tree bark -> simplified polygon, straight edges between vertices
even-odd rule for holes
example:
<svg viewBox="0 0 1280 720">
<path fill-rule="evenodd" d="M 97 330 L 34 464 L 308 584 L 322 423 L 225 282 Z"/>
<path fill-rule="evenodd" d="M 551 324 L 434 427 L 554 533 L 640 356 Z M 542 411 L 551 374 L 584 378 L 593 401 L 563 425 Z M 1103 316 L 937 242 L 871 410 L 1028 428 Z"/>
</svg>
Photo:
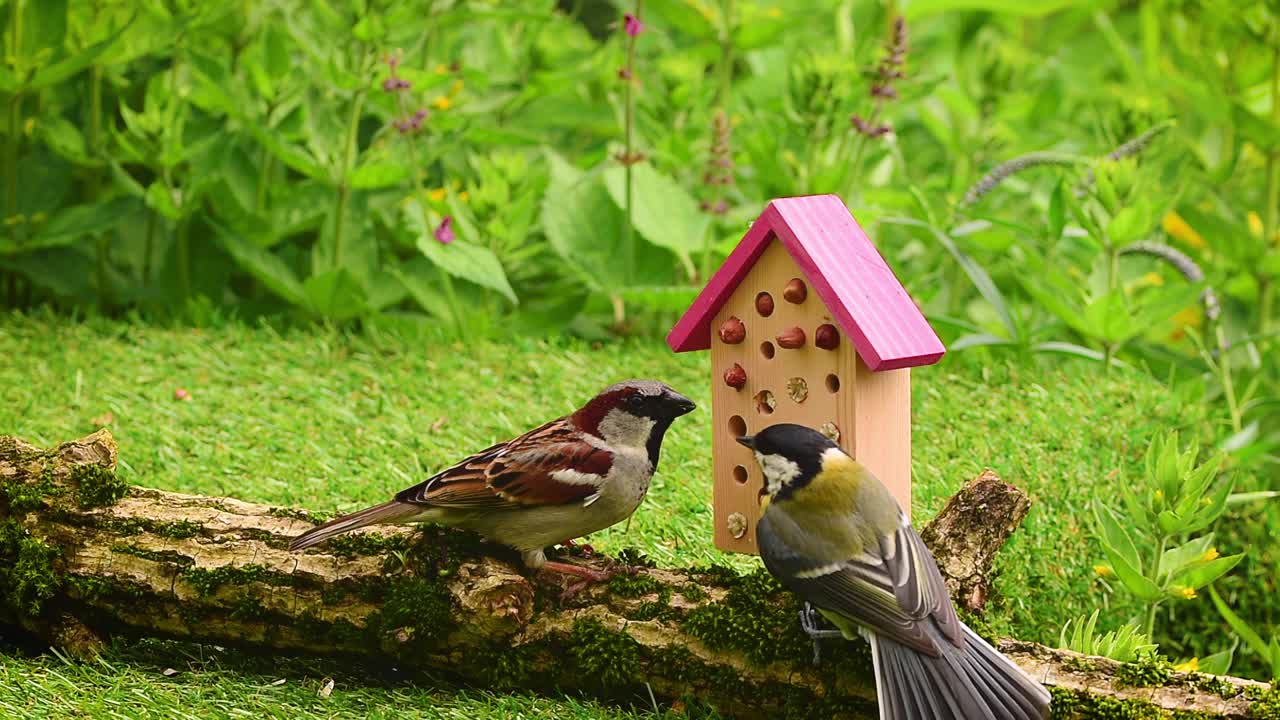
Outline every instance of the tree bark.
<svg viewBox="0 0 1280 720">
<path fill-rule="evenodd" d="M 464 533 L 435 528 L 371 528 L 299 554 L 287 551 L 288 540 L 320 520 L 307 511 L 125 486 L 115 478 L 116 447 L 108 430 L 45 451 L 12 437 L 0 437 L 0 620 L 21 625 L 80 655 L 92 655 L 105 635 L 159 636 L 278 652 L 332 654 L 387 660 L 489 687 L 578 690 L 613 699 L 648 698 L 648 691 L 674 702 L 705 704 L 730 717 L 875 717 L 874 688 L 865 644 L 837 642 L 824 645 L 822 665 L 814 666 L 809 642 L 798 627 L 798 601 L 762 571 L 743 576 L 723 568 L 666 569 L 647 567 L 563 599 L 557 577 L 531 576 L 513 564 L 513 554 Z M 1124 687 L 1119 663 L 1007 640 L 1001 649 L 1054 691 L 1060 717 L 1084 716 L 1112 706 L 1161 715 L 1190 710 L 1212 717 L 1245 717 L 1252 696 L 1267 691 L 1261 683 L 1172 673 L 1152 686 Z M 987 472 L 962 490 L 924 530 L 952 589 L 967 608 L 982 607 L 992 556 L 1025 515 L 1029 504 L 1023 493 Z M 576 560 L 602 568 L 607 558 Z"/>
</svg>

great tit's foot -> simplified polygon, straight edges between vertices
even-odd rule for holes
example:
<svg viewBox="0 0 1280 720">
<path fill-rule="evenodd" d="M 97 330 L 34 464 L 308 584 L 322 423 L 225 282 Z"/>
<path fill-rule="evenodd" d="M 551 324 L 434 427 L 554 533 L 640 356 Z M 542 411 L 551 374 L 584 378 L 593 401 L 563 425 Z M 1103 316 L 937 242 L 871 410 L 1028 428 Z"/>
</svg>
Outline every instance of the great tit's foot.
<svg viewBox="0 0 1280 720">
<path fill-rule="evenodd" d="M 837 629 L 823 627 L 826 623 L 818 612 L 809 602 L 805 602 L 803 609 L 799 612 L 801 628 L 811 639 L 813 646 L 813 664 L 817 667 L 820 663 L 820 641 L 824 639 L 843 638 L 843 633 Z"/>
</svg>

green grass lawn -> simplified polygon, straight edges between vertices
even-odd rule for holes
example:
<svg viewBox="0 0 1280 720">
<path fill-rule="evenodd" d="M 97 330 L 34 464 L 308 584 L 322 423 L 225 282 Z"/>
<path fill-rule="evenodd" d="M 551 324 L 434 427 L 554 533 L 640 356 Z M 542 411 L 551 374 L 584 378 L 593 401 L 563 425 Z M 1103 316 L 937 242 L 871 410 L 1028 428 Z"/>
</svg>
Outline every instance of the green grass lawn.
<svg viewBox="0 0 1280 720">
<path fill-rule="evenodd" d="M 711 545 L 709 364 L 706 353 L 674 355 L 660 342 L 622 342 L 596 347 L 574 341 L 442 344 L 406 337 L 318 330 L 278 332 L 266 328 L 170 329 L 103 321 L 77 323 L 11 315 L 0 321 L 0 431 L 46 446 L 89 433 L 110 413 L 109 426 L 119 442 L 122 476 L 151 487 L 346 512 L 379 501 L 468 453 L 570 410 L 610 382 L 631 377 L 661 378 L 699 403 L 700 410 L 676 422 L 665 445 L 662 465 L 648 498 L 631 522 L 590 537 L 597 549 L 639 548 L 662 564 L 725 563 L 751 568 L 754 558 L 727 558 Z M 914 373 L 913 511 L 924 522 L 961 485 L 987 466 L 1031 493 L 1035 503 L 1025 524 L 998 558 L 999 578 L 988 616 L 996 630 L 1032 640 L 1054 641 L 1062 621 L 1106 602 L 1091 569 L 1100 555 L 1089 542 L 1086 503 L 1132 477 L 1149 438 L 1158 431 L 1195 423 L 1197 408 L 1182 405 L 1144 375 L 1117 370 L 1104 377 L 1096 365 L 1073 361 L 1042 367 L 980 363 L 975 355 L 959 355 Z M 6 717 L 105 716 L 277 717 L 628 718 L 626 713 L 571 699 L 537 699 L 464 692 L 441 685 L 375 682 L 317 659 L 265 664 L 204 648 L 149 642 L 115 649 L 106 665 L 72 666 L 53 656 L 29 656 L 0 643 L 0 714 Z M 328 699 L 316 694 L 325 676 L 336 677 L 337 687 Z M 174 399 L 178 387 L 191 393 L 188 402 Z M 160 673 L 166 666 L 183 670 L 170 678 Z"/>
</svg>

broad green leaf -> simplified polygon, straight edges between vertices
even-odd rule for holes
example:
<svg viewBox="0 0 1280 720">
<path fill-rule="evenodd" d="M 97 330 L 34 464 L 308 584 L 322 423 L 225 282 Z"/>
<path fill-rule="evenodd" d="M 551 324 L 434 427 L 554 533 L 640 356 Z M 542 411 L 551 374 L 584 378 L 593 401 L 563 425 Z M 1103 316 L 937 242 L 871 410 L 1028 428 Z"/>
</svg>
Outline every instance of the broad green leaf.
<svg viewBox="0 0 1280 720">
<path fill-rule="evenodd" d="M 303 286 L 285 262 L 265 248 L 257 245 L 241 237 L 226 227 L 215 225 L 219 242 L 241 269 L 249 273 L 271 292 L 295 306 L 307 306 L 307 301 Z"/>
<path fill-rule="evenodd" d="M 1210 533 L 1169 549 L 1165 551 L 1161 559 L 1159 572 L 1162 576 L 1177 572 L 1192 562 L 1203 560 L 1206 553 L 1212 545 L 1214 538 L 1214 534 Z"/>
<path fill-rule="evenodd" d="M 396 304 L 405 299 L 409 291 L 392 271 L 380 270 L 371 277 L 366 285 L 367 299 L 367 304 L 370 310 L 379 311 Z"/>
<path fill-rule="evenodd" d="M 613 292 L 634 282 L 618 259 L 625 218 L 613 202 L 598 176 L 588 176 L 553 153 L 548 153 L 551 181 L 542 202 L 541 223 L 552 247 L 568 265 L 576 271 L 591 288 L 599 292 Z"/>
<path fill-rule="evenodd" d="M 697 202 L 689 193 L 672 179 L 660 173 L 646 162 L 632 165 L 632 216 L 635 230 L 646 240 L 654 245 L 669 249 L 680 258 L 690 276 L 697 274 L 691 259 L 692 254 L 703 249 L 710 218 L 700 210 Z M 625 168 L 616 166 L 608 169 L 604 174 L 605 183 L 613 200 L 625 214 L 627 203 Z M 637 255 L 642 251 L 637 247 Z"/>
<path fill-rule="evenodd" d="M 1265 658 L 1270 655 L 1270 648 L 1254 630 L 1225 603 L 1214 587 L 1210 586 L 1209 590 L 1212 601 L 1224 619 L 1236 634 L 1240 636 L 1250 648 Z"/>
<path fill-rule="evenodd" d="M 1244 552 L 1238 554 L 1220 557 L 1210 561 L 1188 567 L 1174 574 L 1170 581 L 1171 586 L 1182 586 L 1199 589 L 1213 582 L 1236 566 L 1244 558 Z"/>
<path fill-rule="evenodd" d="M 83 205 L 72 206 L 59 211 L 46 222 L 36 235 L 24 247 L 31 249 L 37 247 L 48 247 L 73 243 L 85 235 L 96 234 L 109 230 L 118 223 L 126 220 L 142 206 L 135 197 L 119 196 Z"/>
<path fill-rule="evenodd" d="M 377 189 L 398 186 L 408 178 L 410 173 L 410 167 L 395 161 L 379 161 L 363 164 L 356 168 L 350 178 L 350 183 L 353 188 L 362 189 Z"/>
<path fill-rule="evenodd" d="M 1051 244 L 1057 242 L 1062 236 L 1062 232 L 1065 226 L 1065 214 L 1064 181 L 1060 178 L 1051 194 L 1048 210 L 1048 238 Z"/>
<path fill-rule="evenodd" d="M 1120 520 L 1110 508 L 1101 502 L 1095 502 L 1094 507 L 1094 514 L 1101 532 L 1101 538 L 1105 547 L 1112 550 L 1126 561 L 1136 572 L 1141 573 L 1143 566 L 1137 549 L 1130 535 Z"/>
<path fill-rule="evenodd" d="M 90 65 L 113 45 L 121 35 L 117 34 L 108 38 L 92 44 L 71 55 L 37 71 L 29 83 L 30 88 L 36 90 L 54 86 L 77 74 Z M 47 0 L 27 0 L 31 3 L 41 3 Z"/>
<path fill-rule="evenodd" d="M 1134 321 L 1130 313 L 1122 290 L 1118 288 L 1088 302 L 1084 309 L 1084 321 L 1094 338 L 1117 346 L 1130 338 L 1142 330 Z"/>
<path fill-rule="evenodd" d="M 359 281 L 345 267 L 310 276 L 303 285 L 307 308 L 313 313 L 324 318 L 341 321 L 356 317 L 366 312 L 366 295 Z"/>
<path fill-rule="evenodd" d="M 35 67 L 35 62 L 42 59 L 46 62 L 61 52 L 65 37 L 68 6 L 68 0 L 10 0 L 4 9 L 7 22 L 12 13 L 11 4 L 17 3 L 22 15 L 17 19 L 21 27 L 21 56 L 8 61 L 22 68 Z M 7 35 L 14 31 L 10 27 Z M 10 48 L 7 41 L 6 49 Z"/>
<path fill-rule="evenodd" d="M 1233 493 L 1228 496 L 1226 503 L 1228 507 L 1243 504 L 1280 497 L 1280 491 L 1254 491 L 1256 492 Z"/>
<path fill-rule="evenodd" d="M 1104 353 L 1074 343 L 1058 341 L 1045 341 L 1032 346 L 1032 351 L 1069 355 L 1099 362 L 1106 360 Z M 1112 358 L 1113 365 L 1126 365 Z"/>
<path fill-rule="evenodd" d="M 1199 659 L 1197 663 L 1197 672 L 1213 675 L 1225 675 L 1229 673 L 1234 659 L 1235 646 L 1238 646 L 1238 640 L 1232 648 L 1208 655 Z"/>
<path fill-rule="evenodd" d="M 1200 508 L 1196 512 L 1187 522 L 1184 532 L 1190 533 L 1202 530 L 1210 525 L 1220 517 L 1226 508 L 1226 501 L 1234 486 L 1233 481 L 1227 480 L 1220 484 L 1209 497 L 1201 500 Z"/>
<path fill-rule="evenodd" d="M 365 284 L 378 267 L 378 252 L 376 235 L 368 231 L 370 216 L 368 206 L 368 192 L 353 191 L 348 194 L 345 206 L 338 203 L 331 205 L 322 225 L 319 237 L 312 249 L 312 273 L 317 274 L 340 268 L 347 268 L 361 284 Z"/>
<path fill-rule="evenodd" d="M 162 180 L 155 180 L 147 189 L 145 200 L 148 207 L 159 214 L 170 220 L 177 220 L 181 218 L 182 214 L 180 207 L 176 204 L 173 193 L 167 188 Z"/>
<path fill-rule="evenodd" d="M 434 264 L 453 276 L 499 292 L 513 304 L 519 303 L 498 257 L 489 248 L 471 244 L 461 237 L 446 245 L 435 239 L 434 229 L 428 226 L 423 209 L 416 199 L 405 203 L 404 216 L 407 227 L 416 239 L 417 248 Z"/>
<path fill-rule="evenodd" d="M 1073 7 L 1093 7 L 1099 4 L 1090 0 L 1042 0 L 1038 2 L 1027 2 L 1023 0 L 911 0 L 903 5 L 906 17 L 911 20 L 931 15 L 964 11 L 984 11 L 1018 17 L 1041 17 Z"/>
<path fill-rule="evenodd" d="M 693 0 L 650 0 L 645 7 L 646 15 L 656 16 L 662 23 L 668 25 L 693 38 L 712 40 L 718 35 L 716 24 L 719 20 L 719 14 L 714 10 L 716 6 Z"/>
<path fill-rule="evenodd" d="M 411 297 L 423 311 L 437 318 L 452 322 L 452 311 L 445 295 L 438 288 L 442 281 L 441 274 L 445 271 L 432 265 L 425 257 L 419 256 L 410 259 L 390 271 L 400 282 Z"/>
<path fill-rule="evenodd" d="M 89 156 L 86 145 L 85 139 L 78 127 L 59 115 L 49 115 L 40 119 L 37 126 L 44 141 L 52 150 L 60 156 L 78 165 L 85 166 L 98 166 L 102 162 Z"/>
<path fill-rule="evenodd" d="M 1112 549 L 1109 544 L 1103 542 L 1103 548 L 1116 575 L 1126 588 L 1141 600 L 1148 602 L 1155 602 L 1163 597 L 1161 590 L 1148 578 L 1143 575 L 1123 556 L 1118 552 Z"/>
</svg>

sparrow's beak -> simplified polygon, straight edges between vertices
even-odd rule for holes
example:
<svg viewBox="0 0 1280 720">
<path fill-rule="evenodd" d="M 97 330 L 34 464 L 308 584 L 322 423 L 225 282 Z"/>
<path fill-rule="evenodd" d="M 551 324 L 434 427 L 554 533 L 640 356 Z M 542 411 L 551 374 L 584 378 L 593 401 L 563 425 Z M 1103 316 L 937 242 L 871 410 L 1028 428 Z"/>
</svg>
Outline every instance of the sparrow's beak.
<svg viewBox="0 0 1280 720">
<path fill-rule="evenodd" d="M 696 409 L 696 404 L 688 398 L 675 391 L 668 391 L 667 398 L 674 416 L 680 416 L 688 413 Z"/>
<path fill-rule="evenodd" d="M 753 450 L 755 449 L 754 440 L 754 436 L 743 436 L 735 438 L 738 443 L 748 448 Z"/>
</svg>

